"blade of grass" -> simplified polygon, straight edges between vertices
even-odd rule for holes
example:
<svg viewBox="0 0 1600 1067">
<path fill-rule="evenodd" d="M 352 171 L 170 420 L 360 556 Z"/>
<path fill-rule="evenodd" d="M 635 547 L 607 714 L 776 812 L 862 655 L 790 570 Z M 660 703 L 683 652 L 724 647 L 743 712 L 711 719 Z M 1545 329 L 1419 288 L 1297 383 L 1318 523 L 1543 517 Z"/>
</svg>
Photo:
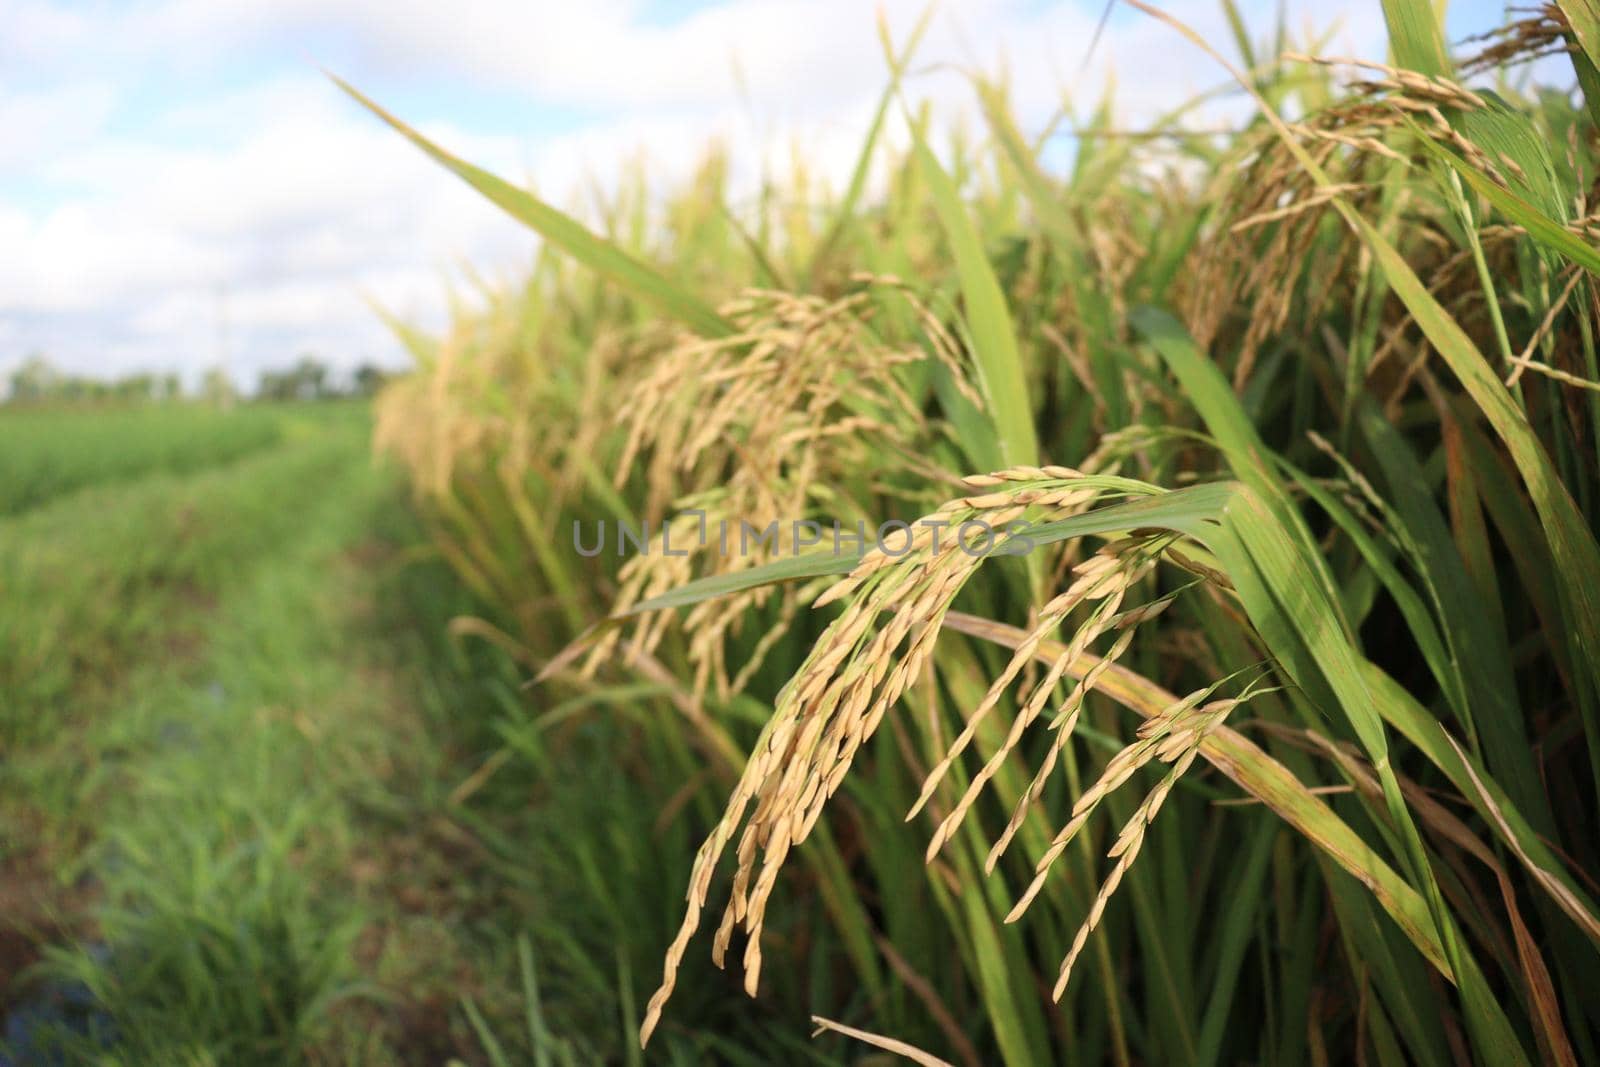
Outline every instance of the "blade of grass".
<svg viewBox="0 0 1600 1067">
<path fill-rule="evenodd" d="M 1270 820 L 1261 819 L 1245 847 L 1243 862 L 1235 882 L 1224 895 L 1219 957 L 1211 981 L 1194 1062 L 1200 1067 L 1207 1067 L 1218 1062 L 1229 1016 L 1235 1001 L 1238 977 L 1259 903 L 1273 844 L 1280 827 Z"/>
<path fill-rule="evenodd" d="M 807 270 L 807 288 L 815 286 L 820 269 L 850 222 L 854 219 L 868 179 L 882 129 L 905 72 L 931 21 L 935 6 L 930 2 L 916 22 L 902 50 L 897 54 L 893 51 L 886 19 L 880 8 L 878 26 L 882 46 L 890 71 L 890 79 L 877 105 L 844 195 L 834 209 L 833 219 L 816 247 Z"/>
<path fill-rule="evenodd" d="M 1418 142 L 1432 157 L 1449 167 L 1477 192 L 1502 212 L 1513 222 L 1527 230 L 1531 238 L 1553 253 L 1563 257 L 1593 273 L 1600 273 L 1600 252 L 1516 193 L 1500 185 L 1461 158 L 1440 145 L 1409 117 L 1401 115 L 1415 134 Z M 1351 211 L 1346 204 L 1342 213 Z"/>
<path fill-rule="evenodd" d="M 1583 52 L 1592 63 L 1600 65 L 1600 4 L 1593 0 L 1556 0 L 1556 5 L 1566 17 L 1569 25 Z"/>
<path fill-rule="evenodd" d="M 578 221 L 527 192 L 482 169 L 451 154 L 337 76 L 328 75 L 339 88 L 497 206 L 581 262 L 638 297 L 654 304 L 664 313 L 708 337 L 723 337 L 733 332 L 731 326 L 710 307 L 653 267 L 640 261 L 612 243 L 592 233 Z"/>
<path fill-rule="evenodd" d="M 1024 369 L 1010 312 L 998 281 L 958 190 L 923 138 L 920 128 L 907 117 L 913 132 L 913 152 L 950 246 L 960 280 L 966 320 L 971 334 L 974 360 L 998 447 L 999 460 L 1005 465 L 1035 465 L 1039 452 Z"/>
<path fill-rule="evenodd" d="M 1546 811 L 1516 689 L 1511 654 L 1504 631 L 1496 628 L 1455 547 L 1444 519 L 1433 502 L 1431 487 L 1405 440 L 1381 414 L 1374 403 L 1358 404 L 1356 417 L 1389 486 L 1398 519 L 1416 547 L 1407 554 L 1433 594 L 1439 618 L 1452 621 L 1445 631 L 1470 709 L 1463 722 L 1477 749 L 1486 752 L 1496 775 L 1523 810 L 1531 815 L 1542 829 L 1554 825 Z"/>
<path fill-rule="evenodd" d="M 1446 77 L 1452 72 L 1452 66 L 1445 43 L 1442 22 L 1431 0 L 1381 0 L 1391 46 L 1397 65 L 1433 77 Z"/>
</svg>

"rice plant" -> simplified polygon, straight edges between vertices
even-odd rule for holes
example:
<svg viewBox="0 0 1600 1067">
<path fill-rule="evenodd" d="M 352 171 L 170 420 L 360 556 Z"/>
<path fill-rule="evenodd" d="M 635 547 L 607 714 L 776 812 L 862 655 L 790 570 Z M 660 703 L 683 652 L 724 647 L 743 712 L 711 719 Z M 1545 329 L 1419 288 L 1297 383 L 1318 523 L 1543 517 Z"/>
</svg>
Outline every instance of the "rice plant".
<svg viewBox="0 0 1600 1067">
<path fill-rule="evenodd" d="M 675 937 L 649 901 L 637 937 L 665 953 L 661 983 L 640 1014 L 633 971 L 612 983 L 619 1008 L 650 1048 L 712 1047 L 726 1024 L 718 997 L 679 1007 L 694 960 L 738 958 L 741 984 L 774 1023 L 744 1042 L 819 1028 L 924 1062 L 1594 1062 L 1600 1059 L 1596 807 L 1600 802 L 1600 374 L 1595 352 L 1600 21 L 1588 3 L 1545 4 L 1451 52 L 1433 4 L 1385 2 L 1392 58 L 1384 65 L 1259 46 L 1235 16 L 1237 62 L 1161 11 L 1131 0 L 1181 47 L 1204 49 L 1255 103 L 1254 118 L 1230 135 L 1188 133 L 1182 101 L 1143 138 L 1118 137 L 1110 104 L 1074 122 L 1078 150 L 1060 174 L 1010 112 L 1002 83 L 972 79 L 985 130 L 943 144 L 905 79 L 916 41 L 885 43 L 890 83 L 849 187 L 822 198 L 798 167 L 787 195 L 735 212 L 718 156 L 686 188 L 661 198 L 636 175 L 590 225 L 456 157 L 349 89 L 382 119 L 544 238 L 537 266 L 520 288 L 486 292 L 438 339 L 402 327 L 419 369 L 380 398 L 379 446 L 403 459 L 439 548 L 484 608 L 455 627 L 508 649 L 539 682 L 527 699 L 553 739 L 579 713 L 614 716 L 607 743 L 657 827 L 700 836 Z M 564 550 L 573 522 L 662 520 L 692 509 L 727 520 L 902 521 L 903 536 L 843 554 L 778 542 L 765 555 L 589 556 Z M 569 835 L 626 852 L 651 848 L 635 822 L 568 825 Z M 584 1008 L 551 990 L 541 1026 L 572 1027 Z M 1529 81 L 1527 60 L 1567 60 L 1566 84 Z M 1025 528 L 974 550 L 959 530 Z"/>
</svg>

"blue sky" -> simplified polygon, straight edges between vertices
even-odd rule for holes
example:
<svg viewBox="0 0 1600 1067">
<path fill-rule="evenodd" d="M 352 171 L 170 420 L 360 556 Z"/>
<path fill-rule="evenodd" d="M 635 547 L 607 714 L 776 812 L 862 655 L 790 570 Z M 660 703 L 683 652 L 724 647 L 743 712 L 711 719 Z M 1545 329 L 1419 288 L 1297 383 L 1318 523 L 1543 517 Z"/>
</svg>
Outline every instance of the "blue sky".
<svg viewBox="0 0 1600 1067">
<path fill-rule="evenodd" d="M 0 374 L 33 351 L 77 372 L 110 375 L 137 369 L 176 369 L 191 377 L 220 364 L 243 383 L 308 351 L 341 366 L 401 358 L 370 309 L 369 299 L 430 325 L 442 322 L 448 277 L 466 261 L 494 276 L 512 276 L 528 258 L 533 238 L 477 200 L 334 92 L 317 67 L 331 68 L 466 155 L 562 200 L 591 176 L 603 180 L 641 150 L 661 183 L 687 173 L 708 138 L 720 137 L 752 176 L 761 161 L 797 149 L 826 175 L 845 173 L 883 78 L 871 3 L 860 0 L 468 0 L 428 4 L 373 0 L 0 0 Z M 1008 65 L 1022 118 L 1043 120 L 1067 89 L 1089 101 L 1114 71 L 1124 122 L 1135 122 L 1221 80 L 1214 67 L 1170 31 L 1129 8 L 1117 12 L 1089 70 L 1080 64 L 1099 11 L 1099 0 L 944 0 L 919 58 L 930 63 Z M 1378 0 L 1348 5 L 1287 0 L 1291 28 L 1338 24 L 1337 50 L 1379 57 L 1383 41 Z M 965 86 L 952 74 L 922 79 L 912 88 L 953 119 L 971 114 Z M 1219 41 L 1227 40 L 1217 0 L 1167 0 L 1164 6 Z M 1459 1 L 1450 7 L 1453 36 L 1498 23 L 1501 4 Z M 887 18 L 904 33 L 924 0 L 887 0 Z M 1264 34 L 1277 0 L 1241 3 Z"/>
</svg>

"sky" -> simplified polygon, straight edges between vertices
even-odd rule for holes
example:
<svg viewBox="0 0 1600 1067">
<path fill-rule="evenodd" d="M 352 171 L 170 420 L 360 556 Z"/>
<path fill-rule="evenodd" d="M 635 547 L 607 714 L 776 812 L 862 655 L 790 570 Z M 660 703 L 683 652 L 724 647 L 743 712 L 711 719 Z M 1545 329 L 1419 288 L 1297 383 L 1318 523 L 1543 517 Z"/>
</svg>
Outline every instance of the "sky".
<svg viewBox="0 0 1600 1067">
<path fill-rule="evenodd" d="M 414 4 L 396 0 L 0 0 L 0 376 L 34 353 L 70 372 L 107 378 L 135 371 L 178 371 L 188 382 L 219 366 L 243 386 L 307 353 L 345 371 L 364 361 L 400 367 L 405 359 L 373 310 L 375 304 L 432 330 L 445 323 L 449 288 L 467 269 L 491 279 L 514 279 L 529 261 L 536 240 L 341 95 L 323 73 L 336 72 L 452 150 L 565 205 L 642 154 L 652 181 L 665 187 L 687 175 L 710 139 L 721 139 L 745 175 L 799 150 L 813 168 L 843 184 L 886 76 L 870 0 L 462 0 Z M 1117 10 L 1092 58 L 1084 63 L 1101 0 L 941 0 L 917 60 L 929 68 L 906 88 L 952 121 L 973 114 L 960 69 L 1008 70 L 1021 122 L 1041 126 L 1067 93 L 1087 107 L 1114 77 L 1120 124 L 1136 123 L 1222 81 L 1222 71 L 1170 29 L 1128 7 Z M 1379 0 L 1344 5 L 1308 0 L 1240 0 L 1247 19 L 1263 38 L 1281 8 L 1293 33 L 1333 29 L 1330 51 L 1381 58 L 1384 38 Z M 1165 0 L 1163 6 L 1219 43 L 1229 40 L 1218 0 Z M 1453 38 L 1500 22 L 1500 4 L 1460 0 L 1450 9 Z M 884 0 L 883 11 L 898 40 L 920 16 L 925 0 Z"/>
</svg>

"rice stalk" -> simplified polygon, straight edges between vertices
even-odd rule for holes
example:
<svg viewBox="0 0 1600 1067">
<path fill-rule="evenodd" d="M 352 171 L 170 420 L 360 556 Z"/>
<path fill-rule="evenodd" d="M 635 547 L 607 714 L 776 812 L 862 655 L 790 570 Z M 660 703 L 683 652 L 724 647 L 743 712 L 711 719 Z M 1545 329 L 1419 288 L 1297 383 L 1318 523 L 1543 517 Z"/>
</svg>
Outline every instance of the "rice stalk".
<svg viewBox="0 0 1600 1067">
<path fill-rule="evenodd" d="M 761 937 L 768 900 L 789 851 L 807 838 L 831 796 L 839 789 L 861 745 L 873 735 L 885 715 L 921 675 L 952 602 L 985 557 L 962 539 L 969 525 L 999 529 L 1029 513 L 1044 521 L 1066 517 L 1107 496 L 1154 490 L 1061 467 L 1019 467 L 966 479 L 976 494 L 952 500 L 920 521 L 898 543 L 874 547 L 846 577 L 817 599 L 816 606 L 838 601 L 845 604 L 785 687 L 715 830 L 697 854 L 684 923 L 666 956 L 662 984 L 648 1004 L 640 1040 L 647 1042 L 675 985 L 679 965 L 705 908 L 717 865 L 741 824 L 730 898 L 713 942 L 713 957 L 720 966 L 737 927 L 747 938 L 743 962 L 746 992 L 755 996 L 761 967 Z M 1126 537 L 1077 567 L 1074 583 L 1044 606 L 1037 622 L 928 777 L 910 816 L 920 810 L 1037 647 L 1080 604 L 1093 600 L 1096 606 L 1080 630 L 1080 650 L 1115 624 L 1125 630 L 1121 648 L 1144 613 L 1118 613 L 1125 591 L 1151 568 L 1174 536 L 1160 532 Z M 1069 651 L 1056 659 L 1012 728 L 1013 740 L 996 755 L 935 832 L 925 859 L 932 862 L 1021 734 L 1033 720 L 1076 654 Z M 945 526 L 956 532 L 941 542 L 937 532 Z M 1071 735 L 1065 723 L 1057 736 Z"/>
</svg>

